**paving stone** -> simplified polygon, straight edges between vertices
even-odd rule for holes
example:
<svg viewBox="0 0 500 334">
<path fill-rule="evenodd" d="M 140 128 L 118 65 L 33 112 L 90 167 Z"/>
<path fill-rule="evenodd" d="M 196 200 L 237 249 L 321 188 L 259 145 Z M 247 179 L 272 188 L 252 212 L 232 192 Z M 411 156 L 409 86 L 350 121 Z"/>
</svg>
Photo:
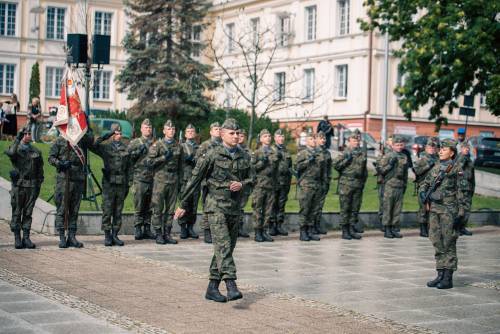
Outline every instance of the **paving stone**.
<svg viewBox="0 0 500 334">
<path fill-rule="evenodd" d="M 43 311 L 54 310 L 59 309 L 59 306 L 55 304 L 51 304 L 43 301 L 24 301 L 22 302 L 10 302 L 6 303 L 0 302 L 0 309 L 10 313 L 17 313 L 37 311 Z"/>
<path fill-rule="evenodd" d="M 122 333 L 126 332 L 115 327 L 99 324 L 90 324 L 86 322 L 69 322 L 71 323 L 57 324 L 50 324 L 39 326 L 44 330 L 53 334 L 66 334 L 70 333 L 87 334 L 97 334 L 95 333 L 104 334 L 114 334 Z"/>
<path fill-rule="evenodd" d="M 438 331 L 448 333 L 460 334 L 483 333 L 493 330 L 493 328 L 477 325 L 465 320 L 461 321 L 446 320 L 448 321 L 428 322 L 425 323 L 425 327 Z"/>
<path fill-rule="evenodd" d="M 32 324 L 40 325 L 47 324 L 56 323 L 73 322 L 77 320 L 82 320 L 82 316 L 79 314 L 74 312 L 54 311 L 45 311 L 43 312 L 28 312 L 20 314 L 19 313 L 19 317 Z"/>
</svg>

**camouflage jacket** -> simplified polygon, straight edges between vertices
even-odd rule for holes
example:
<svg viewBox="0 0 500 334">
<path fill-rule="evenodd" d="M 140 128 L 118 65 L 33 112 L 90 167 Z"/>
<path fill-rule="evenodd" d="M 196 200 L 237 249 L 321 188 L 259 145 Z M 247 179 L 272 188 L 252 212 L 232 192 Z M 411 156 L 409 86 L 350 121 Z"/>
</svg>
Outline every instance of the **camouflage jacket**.
<svg viewBox="0 0 500 334">
<path fill-rule="evenodd" d="M 274 145 L 274 150 L 281 153 L 281 159 L 279 159 L 278 170 L 278 186 L 290 186 L 291 181 L 293 173 L 292 160 L 291 154 L 290 154 L 285 146 Z"/>
<path fill-rule="evenodd" d="M 308 147 L 299 152 L 297 156 L 296 168 L 298 175 L 298 185 L 305 187 L 316 187 L 326 180 L 322 180 L 322 175 L 324 160 L 320 159 L 316 150 Z"/>
<path fill-rule="evenodd" d="M 278 153 L 274 149 L 269 146 L 262 146 L 253 153 L 251 162 L 255 172 L 255 187 L 265 188 L 272 189 L 276 186 L 278 173 L 279 162 Z"/>
<path fill-rule="evenodd" d="M 457 210 L 463 210 L 467 203 L 466 204 L 464 193 L 463 172 L 459 163 L 455 163 L 450 170 L 446 172 L 449 165 L 454 162 L 450 161 L 440 162 L 439 160 L 434 167 L 429 172 L 422 183 L 420 185 L 419 192 L 426 192 L 431 188 L 440 172 L 444 173 L 444 177 L 430 197 L 431 211 L 439 213 L 450 213 L 456 216 Z"/>
<path fill-rule="evenodd" d="M 196 157 L 199 146 L 194 140 L 188 140 L 180 145 L 184 154 L 183 175 L 183 183 L 187 183 L 192 175 L 192 172 L 196 164 Z"/>
<path fill-rule="evenodd" d="M 197 161 L 196 167 L 194 168 L 191 180 L 189 181 L 180 197 L 180 206 L 185 209 L 188 205 L 187 200 L 196 190 L 204 180 L 208 190 L 204 211 L 207 213 L 221 213 L 231 215 L 241 215 L 241 199 L 248 187 L 252 187 L 254 181 L 254 177 L 250 163 L 251 163 L 244 152 L 238 148 L 232 154 L 224 145 L 218 145 L 209 151 L 203 159 Z M 229 186 L 232 181 L 242 182 L 243 188 L 237 192 L 231 192 Z"/>
<path fill-rule="evenodd" d="M 86 177 L 86 163 L 83 163 L 79 156 L 75 151 L 79 148 L 81 153 L 83 154 L 83 150 L 86 150 L 92 147 L 94 139 L 91 133 L 87 132 L 83 137 L 78 144 L 78 148 L 72 148 L 68 142 L 63 137 L 59 136 L 52 145 L 50 149 L 48 160 L 49 164 L 57 168 L 58 163 L 61 161 L 68 160 L 71 162 L 71 166 L 68 172 L 71 181 L 84 181 Z M 65 179 L 66 172 L 62 171 L 57 171 L 57 179 Z"/>
<path fill-rule="evenodd" d="M 129 162 L 127 145 L 122 141 L 114 141 L 110 140 L 105 142 L 104 137 L 98 137 L 90 148 L 91 151 L 100 156 L 103 160 L 104 165 L 103 172 L 103 179 L 111 184 L 126 185 L 129 183 Z"/>
<path fill-rule="evenodd" d="M 128 150 L 131 166 L 132 171 L 131 172 L 133 180 L 148 183 L 153 183 L 153 171 L 152 167 L 148 163 L 147 158 L 149 149 L 153 143 L 152 138 L 150 139 L 144 137 L 140 137 L 135 139 L 130 142 L 128 146 Z"/>
<path fill-rule="evenodd" d="M 322 146 L 317 148 L 317 152 L 319 161 L 320 161 L 322 168 L 321 174 L 321 178 L 328 186 L 331 182 L 332 176 L 332 170 L 333 162 L 330 151 L 325 147 Z"/>
<path fill-rule="evenodd" d="M 377 184 L 383 184 L 384 182 L 384 177 L 382 174 L 381 167 L 380 169 L 381 163 L 381 161 L 384 156 L 388 154 L 392 151 L 392 148 L 390 146 L 386 145 L 384 145 L 383 150 L 383 154 L 381 151 L 381 154 L 377 157 L 375 162 L 374 163 L 374 167 L 376 172 L 377 180 Z"/>
<path fill-rule="evenodd" d="M 14 185 L 24 187 L 40 187 L 44 179 L 43 161 L 41 151 L 30 144 L 26 144 L 20 143 L 20 141 L 16 139 L 13 144 L 4 152 L 11 160 L 14 170 L 11 174 L 12 179 L 11 180 Z"/>
<path fill-rule="evenodd" d="M 168 184 L 180 186 L 183 173 L 184 156 L 182 148 L 175 140 L 168 142 L 163 139 L 157 141 L 150 147 L 147 160 L 148 161 L 148 165 L 152 167 L 154 171 L 154 183 Z M 170 157 L 166 157 L 168 150 L 170 153 Z"/>
<path fill-rule="evenodd" d="M 475 170 L 473 165 L 473 161 L 471 160 L 470 155 L 464 156 L 466 155 L 460 154 L 458 156 L 457 163 L 459 163 L 463 173 L 463 179 L 462 177 L 463 187 L 466 192 L 466 195 L 470 196 L 474 193 L 475 189 Z"/>
<path fill-rule="evenodd" d="M 367 157 L 363 152 L 361 148 L 351 149 L 347 148 L 342 155 L 337 156 L 334 160 L 333 164 L 335 169 L 339 172 L 339 185 L 344 185 L 351 186 L 355 188 L 362 188 L 366 182 L 368 174 L 367 169 Z"/>
<path fill-rule="evenodd" d="M 399 153 L 394 151 L 391 151 L 383 156 L 380 162 L 380 166 L 379 166 L 381 174 L 384 178 L 384 185 L 395 188 L 405 188 L 407 184 L 409 163 L 407 155 L 402 152 Z"/>
<path fill-rule="evenodd" d="M 220 138 L 218 137 L 216 138 L 212 138 L 202 142 L 198 149 L 195 157 L 197 161 L 203 157 L 209 150 L 217 146 L 220 146 L 222 142 Z"/>
<path fill-rule="evenodd" d="M 431 155 L 425 152 L 423 152 L 420 156 L 419 160 L 416 161 L 413 167 L 414 172 L 416 177 L 415 181 L 417 184 L 422 182 L 425 178 L 427 174 L 437 162 L 439 158 L 437 154 Z"/>
</svg>

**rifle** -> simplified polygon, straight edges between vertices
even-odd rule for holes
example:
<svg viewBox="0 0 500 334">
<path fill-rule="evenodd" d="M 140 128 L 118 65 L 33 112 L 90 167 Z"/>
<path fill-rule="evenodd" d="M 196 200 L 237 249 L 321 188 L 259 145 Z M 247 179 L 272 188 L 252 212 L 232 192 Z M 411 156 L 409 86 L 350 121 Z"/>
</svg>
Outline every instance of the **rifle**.
<svg viewBox="0 0 500 334">
<path fill-rule="evenodd" d="M 430 201 L 431 196 L 436 190 L 439 186 L 443 180 L 446 174 L 450 172 L 454 165 L 454 161 L 445 169 L 447 170 L 440 170 L 438 174 L 433 181 L 430 188 L 426 191 L 422 199 L 422 203 L 423 205 L 424 203 L 426 212 L 430 212 L 430 205 L 431 199 Z"/>
</svg>

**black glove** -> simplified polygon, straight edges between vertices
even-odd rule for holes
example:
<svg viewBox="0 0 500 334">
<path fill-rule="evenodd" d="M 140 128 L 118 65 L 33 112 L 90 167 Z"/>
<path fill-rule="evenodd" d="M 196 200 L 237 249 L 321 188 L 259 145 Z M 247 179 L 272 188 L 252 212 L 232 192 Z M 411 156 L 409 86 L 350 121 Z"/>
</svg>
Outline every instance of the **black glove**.
<svg viewBox="0 0 500 334">
<path fill-rule="evenodd" d="M 147 144 L 142 144 L 139 149 L 140 154 L 142 155 L 147 153 L 148 149 L 146 145 Z"/>
<path fill-rule="evenodd" d="M 425 204 L 425 201 L 426 193 L 422 191 L 422 192 L 419 193 L 419 197 L 421 204 Z"/>
<path fill-rule="evenodd" d="M 453 227 L 456 231 L 460 231 L 462 227 L 463 223 L 462 225 L 463 218 L 462 216 L 458 216 L 454 219 L 453 223 Z"/>
<path fill-rule="evenodd" d="M 264 155 L 261 159 L 261 161 L 265 162 L 263 163 L 268 163 L 269 161 L 269 157 L 266 155 Z"/>
<path fill-rule="evenodd" d="M 396 157 L 392 157 L 394 158 L 391 158 L 390 163 L 391 166 L 395 166 L 397 163 L 398 159 Z"/>
<path fill-rule="evenodd" d="M 316 156 L 315 155 L 311 155 L 308 159 L 309 162 L 311 163 L 315 161 L 316 160 Z"/>
<path fill-rule="evenodd" d="M 171 150 L 166 150 L 164 154 L 165 160 L 169 160 L 171 159 L 173 155 Z"/>
<path fill-rule="evenodd" d="M 24 134 L 24 130 L 20 130 L 17 135 L 16 138 L 16 140 L 21 141 L 23 139 L 25 132 Z"/>
<path fill-rule="evenodd" d="M 277 157 L 280 161 L 283 157 L 283 155 L 281 151 L 279 149 L 277 152 Z"/>
<path fill-rule="evenodd" d="M 195 159 L 193 155 L 192 154 L 190 155 L 185 156 L 185 161 L 188 163 L 194 163 L 195 161 Z"/>
<path fill-rule="evenodd" d="M 57 165 L 58 170 L 61 172 L 63 172 L 69 170 L 71 166 L 71 161 L 67 160 L 60 160 Z"/>
<path fill-rule="evenodd" d="M 106 140 L 110 138 L 114 135 L 114 132 L 111 131 L 107 133 L 102 137 L 104 141 L 105 140 Z"/>
<path fill-rule="evenodd" d="M 350 161 L 354 158 L 353 157 L 351 152 L 346 152 L 344 155 L 344 159 L 348 161 Z"/>
</svg>

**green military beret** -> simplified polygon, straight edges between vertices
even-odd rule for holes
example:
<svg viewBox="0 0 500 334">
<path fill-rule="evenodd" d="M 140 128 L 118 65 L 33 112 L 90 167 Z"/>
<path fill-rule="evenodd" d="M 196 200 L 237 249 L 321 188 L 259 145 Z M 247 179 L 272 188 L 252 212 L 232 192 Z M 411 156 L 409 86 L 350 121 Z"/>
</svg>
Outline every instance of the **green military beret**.
<svg viewBox="0 0 500 334">
<path fill-rule="evenodd" d="M 445 139 L 441 141 L 441 147 L 445 147 L 454 148 L 456 149 L 457 143 L 454 139 Z"/>
<path fill-rule="evenodd" d="M 247 133 L 245 129 L 240 129 L 240 134 L 246 135 Z"/>
<path fill-rule="evenodd" d="M 210 125 L 210 129 L 217 127 L 221 127 L 219 122 L 215 122 Z"/>
<path fill-rule="evenodd" d="M 404 143 L 405 141 L 403 137 L 398 135 L 394 135 L 393 138 L 393 143 Z"/>
<path fill-rule="evenodd" d="M 175 127 L 174 123 L 170 120 L 168 120 L 164 123 L 164 127 L 166 127 L 175 128 Z"/>
<path fill-rule="evenodd" d="M 239 126 L 236 120 L 232 118 L 227 118 L 222 125 L 223 130 L 224 129 L 233 130 L 239 130 Z"/>
<path fill-rule="evenodd" d="M 186 130 L 189 129 L 195 129 L 195 127 L 190 123 L 186 126 Z"/>
<path fill-rule="evenodd" d="M 141 124 L 142 125 L 148 126 L 152 126 L 152 125 L 151 121 L 147 118 L 143 120 Z"/>
<path fill-rule="evenodd" d="M 326 137 L 323 131 L 319 131 L 317 134 L 317 138 L 326 138 Z"/>
<path fill-rule="evenodd" d="M 356 128 L 353 133 L 358 136 L 361 135 L 361 131 L 357 128 Z"/>
<path fill-rule="evenodd" d="M 259 138 L 260 137 L 266 134 L 270 135 L 270 134 L 269 130 L 265 129 L 262 129 L 259 134 Z"/>
<path fill-rule="evenodd" d="M 426 145 L 428 146 L 435 147 L 439 147 L 439 139 L 436 137 L 429 137 Z"/>
<path fill-rule="evenodd" d="M 121 131 L 121 126 L 117 123 L 113 123 L 110 128 L 111 132 Z"/>
<path fill-rule="evenodd" d="M 354 131 L 350 133 L 347 137 L 347 139 L 352 139 L 350 138 L 358 139 L 359 136 L 358 133 L 357 133 Z"/>
<path fill-rule="evenodd" d="M 283 135 L 283 136 L 285 135 L 285 131 L 284 130 L 280 128 L 281 129 L 277 129 L 274 134 L 275 135 Z"/>
</svg>

